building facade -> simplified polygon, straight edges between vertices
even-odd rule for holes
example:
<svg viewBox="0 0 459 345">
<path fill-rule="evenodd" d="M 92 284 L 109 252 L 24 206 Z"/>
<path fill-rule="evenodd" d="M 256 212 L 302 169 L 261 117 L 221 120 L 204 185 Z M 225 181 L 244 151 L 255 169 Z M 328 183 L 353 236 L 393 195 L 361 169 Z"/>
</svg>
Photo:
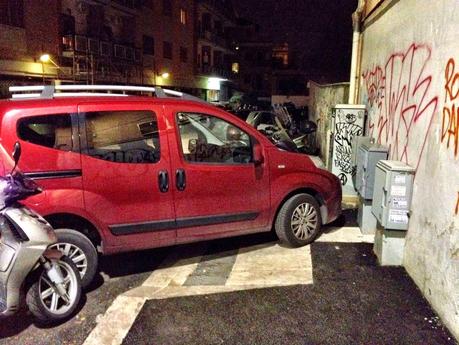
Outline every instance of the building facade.
<svg viewBox="0 0 459 345">
<path fill-rule="evenodd" d="M 5 0 L 1 2 L 3 8 L 0 24 L 0 74 L 3 96 L 7 96 L 7 87 L 12 84 L 40 84 L 57 80 L 62 83 L 160 85 L 196 94 L 208 100 L 227 99 L 233 75 L 231 69 L 234 54 L 230 35 L 235 16 L 229 1 L 180 0 L 115 0 L 47 0 L 43 1 L 23 0 Z"/>
<path fill-rule="evenodd" d="M 459 71 L 457 65 L 459 58 L 459 42 L 457 38 L 459 24 L 455 16 L 459 10 L 459 3 L 454 0 L 421 1 L 417 0 L 391 0 L 379 1 L 360 1 L 361 25 L 354 27 L 362 43 L 361 53 L 357 55 L 357 83 L 356 102 L 366 105 L 368 113 L 367 133 L 377 141 L 390 149 L 389 159 L 404 161 L 416 169 L 410 218 L 404 251 L 404 266 L 425 296 L 454 335 L 459 338 L 459 133 L 459 117 L 457 111 L 459 104 Z"/>
<path fill-rule="evenodd" d="M 232 35 L 236 22 L 236 16 L 230 0 L 197 0 L 196 21 L 197 49 L 196 50 L 196 67 L 197 81 L 200 88 L 206 92 L 201 96 L 208 101 L 217 101 L 228 100 L 231 95 L 237 71 L 231 68 L 236 61 L 234 39 Z"/>
<path fill-rule="evenodd" d="M 59 55 L 60 38 L 58 30 L 59 24 L 60 2 L 53 0 L 36 1 L 6 0 L 1 2 L 0 31 L 0 96 L 5 96 L 9 85 L 23 82 L 32 83 L 41 82 L 44 77 L 56 77 L 56 71 L 49 69 L 40 62 L 39 57 L 45 52 L 55 56 Z"/>
</svg>

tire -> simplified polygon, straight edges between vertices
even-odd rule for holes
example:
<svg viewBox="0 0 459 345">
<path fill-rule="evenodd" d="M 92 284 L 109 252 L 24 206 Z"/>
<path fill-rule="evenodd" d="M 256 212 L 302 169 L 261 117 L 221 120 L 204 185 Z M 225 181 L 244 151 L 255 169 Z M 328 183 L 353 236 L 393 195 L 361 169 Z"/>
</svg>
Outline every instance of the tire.
<svg viewBox="0 0 459 345">
<path fill-rule="evenodd" d="M 67 292 L 70 298 L 70 305 L 65 304 L 56 292 L 54 292 L 47 281 L 49 281 L 45 270 L 41 267 L 36 280 L 31 286 L 27 292 L 26 297 L 26 304 L 33 315 L 40 321 L 44 323 L 54 323 L 68 319 L 75 311 L 80 301 L 81 295 L 81 280 L 79 272 L 72 260 L 64 256 L 57 260 L 65 279 L 68 279 L 66 287 Z M 53 299 L 56 298 L 55 310 L 53 311 Z M 47 291 L 51 291 L 47 297 L 42 296 Z"/>
<path fill-rule="evenodd" d="M 277 216 L 275 224 L 275 231 L 280 241 L 293 247 L 300 247 L 311 243 L 316 239 L 320 232 L 322 222 L 319 205 L 315 198 L 308 194 L 304 193 L 295 195 L 286 201 L 282 206 Z M 291 224 L 293 220 L 296 224 Z"/>
<path fill-rule="evenodd" d="M 70 229 L 56 229 L 55 232 L 57 236 L 58 240 L 56 244 L 50 246 L 50 248 L 60 250 L 65 255 L 72 259 L 80 273 L 82 288 L 85 289 L 90 285 L 97 271 L 98 261 L 98 255 L 94 246 L 88 238 L 83 234 L 77 231 Z M 84 254 L 84 257 L 80 256 Z"/>
</svg>

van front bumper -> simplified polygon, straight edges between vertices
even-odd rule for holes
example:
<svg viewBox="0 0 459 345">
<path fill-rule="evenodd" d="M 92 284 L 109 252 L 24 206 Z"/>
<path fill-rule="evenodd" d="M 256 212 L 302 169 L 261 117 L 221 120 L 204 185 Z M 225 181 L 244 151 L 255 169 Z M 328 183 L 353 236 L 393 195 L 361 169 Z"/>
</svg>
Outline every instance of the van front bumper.
<svg viewBox="0 0 459 345">
<path fill-rule="evenodd" d="M 322 220 L 322 224 L 328 224 L 332 222 L 338 218 L 341 214 L 342 210 L 341 206 L 342 200 L 342 193 L 340 189 L 332 195 L 329 199 L 325 200 L 325 202 L 320 208 L 321 216 Z"/>
</svg>

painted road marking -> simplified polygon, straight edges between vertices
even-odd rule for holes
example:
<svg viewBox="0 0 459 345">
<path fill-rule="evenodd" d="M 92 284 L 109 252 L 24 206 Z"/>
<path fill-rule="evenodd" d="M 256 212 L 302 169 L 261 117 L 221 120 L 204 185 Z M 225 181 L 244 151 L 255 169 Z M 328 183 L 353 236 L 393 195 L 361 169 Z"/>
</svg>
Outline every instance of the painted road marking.
<svg viewBox="0 0 459 345">
<path fill-rule="evenodd" d="M 143 306 L 146 300 L 144 297 L 133 297 L 120 295 L 114 301 L 97 325 L 85 340 L 84 345 L 90 345 L 111 344 L 109 345 L 121 344 Z"/>
<path fill-rule="evenodd" d="M 251 247 L 241 249 L 238 254 L 232 271 L 226 283 L 227 286 L 252 285 L 263 287 L 305 284 L 313 284 L 311 255 L 309 246 L 294 249 L 280 246 L 276 241 L 275 243 L 263 244 Z"/>
<path fill-rule="evenodd" d="M 214 249 L 209 253 L 202 257 L 201 261 L 193 272 L 188 277 L 183 285 L 188 286 L 200 286 L 204 285 L 213 286 L 224 286 L 233 268 L 238 253 L 238 249 L 223 250 L 219 247 L 210 247 Z"/>
<path fill-rule="evenodd" d="M 212 245 L 209 241 L 201 244 L 183 248 L 181 252 L 175 250 L 164 261 L 147 279 L 142 285 L 127 292 L 117 297 L 85 341 L 83 345 L 116 345 L 121 344 L 147 299 L 159 299 L 236 291 L 277 286 L 308 284 L 313 284 L 310 246 L 298 248 L 287 248 L 279 245 L 275 242 L 251 246 L 238 249 L 218 252 L 209 255 L 207 249 Z M 362 235 L 358 228 L 350 227 L 329 229 L 316 240 L 322 242 L 338 242 L 369 243 L 373 242 L 373 235 Z M 210 278 L 204 278 L 208 269 Z"/>
</svg>

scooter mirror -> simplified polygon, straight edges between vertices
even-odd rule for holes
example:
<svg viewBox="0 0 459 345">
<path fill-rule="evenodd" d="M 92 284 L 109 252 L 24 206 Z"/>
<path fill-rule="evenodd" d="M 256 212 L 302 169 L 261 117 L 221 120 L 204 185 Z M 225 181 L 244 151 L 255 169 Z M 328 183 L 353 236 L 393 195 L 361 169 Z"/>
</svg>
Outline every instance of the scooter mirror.
<svg viewBox="0 0 459 345">
<path fill-rule="evenodd" d="M 15 168 L 16 167 L 19 161 L 21 154 L 21 146 L 19 142 L 18 141 L 14 144 L 13 153 L 12 151 L 12 156 L 14 160 L 15 164 Z"/>
</svg>

